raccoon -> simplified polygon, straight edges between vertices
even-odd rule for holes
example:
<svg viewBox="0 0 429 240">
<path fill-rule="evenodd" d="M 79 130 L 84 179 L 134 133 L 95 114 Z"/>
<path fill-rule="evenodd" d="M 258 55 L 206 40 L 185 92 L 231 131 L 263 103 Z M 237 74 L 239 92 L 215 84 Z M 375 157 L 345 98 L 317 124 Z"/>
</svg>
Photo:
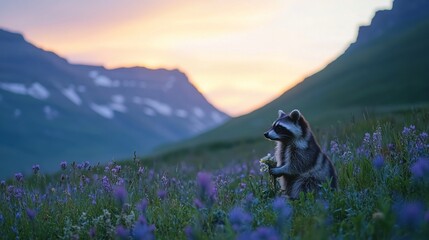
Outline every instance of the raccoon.
<svg viewBox="0 0 429 240">
<path fill-rule="evenodd" d="M 288 114 L 279 109 L 278 115 L 278 119 L 273 123 L 271 128 L 263 134 L 266 138 L 278 142 L 275 151 L 275 158 L 277 162 L 277 166 L 269 170 L 270 174 L 278 178 L 282 192 L 294 200 L 299 197 L 300 192 L 318 191 L 322 182 L 326 181 L 330 181 L 330 186 L 335 189 L 337 188 L 337 176 L 335 168 L 329 158 L 323 153 L 312 132 L 308 123 L 299 111 L 295 109 Z"/>
</svg>

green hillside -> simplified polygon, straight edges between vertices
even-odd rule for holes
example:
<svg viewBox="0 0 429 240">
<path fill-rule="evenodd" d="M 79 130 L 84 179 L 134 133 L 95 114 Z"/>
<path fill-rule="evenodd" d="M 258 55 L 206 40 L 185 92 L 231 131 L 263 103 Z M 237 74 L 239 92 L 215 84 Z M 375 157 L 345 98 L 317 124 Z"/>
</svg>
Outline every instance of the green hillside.
<svg viewBox="0 0 429 240">
<path fill-rule="evenodd" d="M 342 55 L 319 72 L 309 77 L 266 106 L 251 113 L 230 121 L 220 127 L 188 141 L 177 145 L 173 148 L 189 147 L 197 144 L 249 138 L 260 138 L 263 132 L 276 117 L 278 108 L 289 111 L 295 108 L 299 108 L 315 128 L 334 123 L 338 121 L 361 117 L 363 112 L 382 113 L 425 106 L 429 103 L 429 20 L 400 33 L 391 32 L 352 51 L 347 51 Z"/>
</svg>

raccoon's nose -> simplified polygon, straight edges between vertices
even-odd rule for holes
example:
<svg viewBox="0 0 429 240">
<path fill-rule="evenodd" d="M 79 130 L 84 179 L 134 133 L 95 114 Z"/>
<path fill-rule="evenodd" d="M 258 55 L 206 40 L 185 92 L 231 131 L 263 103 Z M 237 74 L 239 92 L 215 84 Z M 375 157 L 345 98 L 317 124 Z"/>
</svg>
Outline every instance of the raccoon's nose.
<svg viewBox="0 0 429 240">
<path fill-rule="evenodd" d="M 264 135 L 267 139 L 269 134 L 268 132 L 265 132 Z"/>
</svg>

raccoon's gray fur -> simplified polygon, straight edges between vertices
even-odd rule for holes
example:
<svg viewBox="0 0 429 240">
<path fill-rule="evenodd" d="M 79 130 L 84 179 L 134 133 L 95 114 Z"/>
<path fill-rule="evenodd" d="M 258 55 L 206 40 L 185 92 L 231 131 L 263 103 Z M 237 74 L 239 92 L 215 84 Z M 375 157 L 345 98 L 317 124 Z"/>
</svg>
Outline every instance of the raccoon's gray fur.
<svg viewBox="0 0 429 240">
<path fill-rule="evenodd" d="M 315 139 L 308 123 L 297 109 L 287 114 L 280 109 L 278 118 L 273 124 L 271 128 L 263 135 L 267 138 L 277 142 L 275 152 L 275 156 L 277 163 L 277 167 L 270 169 L 270 174 L 278 178 L 282 191 L 291 198 L 295 199 L 299 197 L 300 192 L 306 192 L 318 190 L 323 182 L 330 181 L 331 188 L 337 188 L 337 175 L 334 166 L 328 157 L 322 152 L 320 147 Z"/>
</svg>

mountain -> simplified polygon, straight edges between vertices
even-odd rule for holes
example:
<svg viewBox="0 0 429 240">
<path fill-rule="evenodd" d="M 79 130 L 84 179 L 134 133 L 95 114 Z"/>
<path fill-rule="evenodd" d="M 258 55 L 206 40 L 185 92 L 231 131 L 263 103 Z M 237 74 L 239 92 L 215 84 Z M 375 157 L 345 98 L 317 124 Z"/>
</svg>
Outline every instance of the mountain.
<svg viewBox="0 0 429 240">
<path fill-rule="evenodd" d="M 421 22 L 427 20 L 429 16 L 429 1 L 425 0 L 394 0 L 391 10 L 381 10 L 376 12 L 369 26 L 362 26 L 359 28 L 357 40 L 349 47 L 347 51 L 351 51 L 357 48 L 361 45 L 363 45 L 386 34 L 394 32 L 398 33 L 420 23 Z"/>
<path fill-rule="evenodd" d="M 395 0 L 391 11 L 378 11 L 370 26 L 360 28 L 359 35 L 356 42 L 352 44 L 348 50 L 320 71 L 304 80 L 267 105 L 249 114 L 230 120 L 223 125 L 171 148 L 191 147 L 197 144 L 227 141 L 232 142 L 244 139 L 263 139 L 262 134 L 276 118 L 278 109 L 289 111 L 297 107 L 316 129 L 320 126 L 334 124 L 339 120 L 350 119 L 354 116 L 362 116 L 363 111 L 386 112 L 395 110 L 429 105 L 429 11 L 428 0 Z"/>
<path fill-rule="evenodd" d="M 158 145 L 191 137 L 219 125 L 228 119 L 227 115 L 213 107 L 189 81 L 186 75 L 178 70 L 150 69 L 140 67 L 109 69 L 99 66 L 75 65 L 51 52 L 44 51 L 27 42 L 21 34 L 0 30 L 0 156 L 4 164 L 0 171 L 0 177 L 24 169 L 31 170 L 31 164 L 39 164 L 46 170 L 56 169 L 59 161 L 83 161 L 102 162 L 132 156 L 134 150 L 139 154 L 146 153 Z"/>
</svg>

